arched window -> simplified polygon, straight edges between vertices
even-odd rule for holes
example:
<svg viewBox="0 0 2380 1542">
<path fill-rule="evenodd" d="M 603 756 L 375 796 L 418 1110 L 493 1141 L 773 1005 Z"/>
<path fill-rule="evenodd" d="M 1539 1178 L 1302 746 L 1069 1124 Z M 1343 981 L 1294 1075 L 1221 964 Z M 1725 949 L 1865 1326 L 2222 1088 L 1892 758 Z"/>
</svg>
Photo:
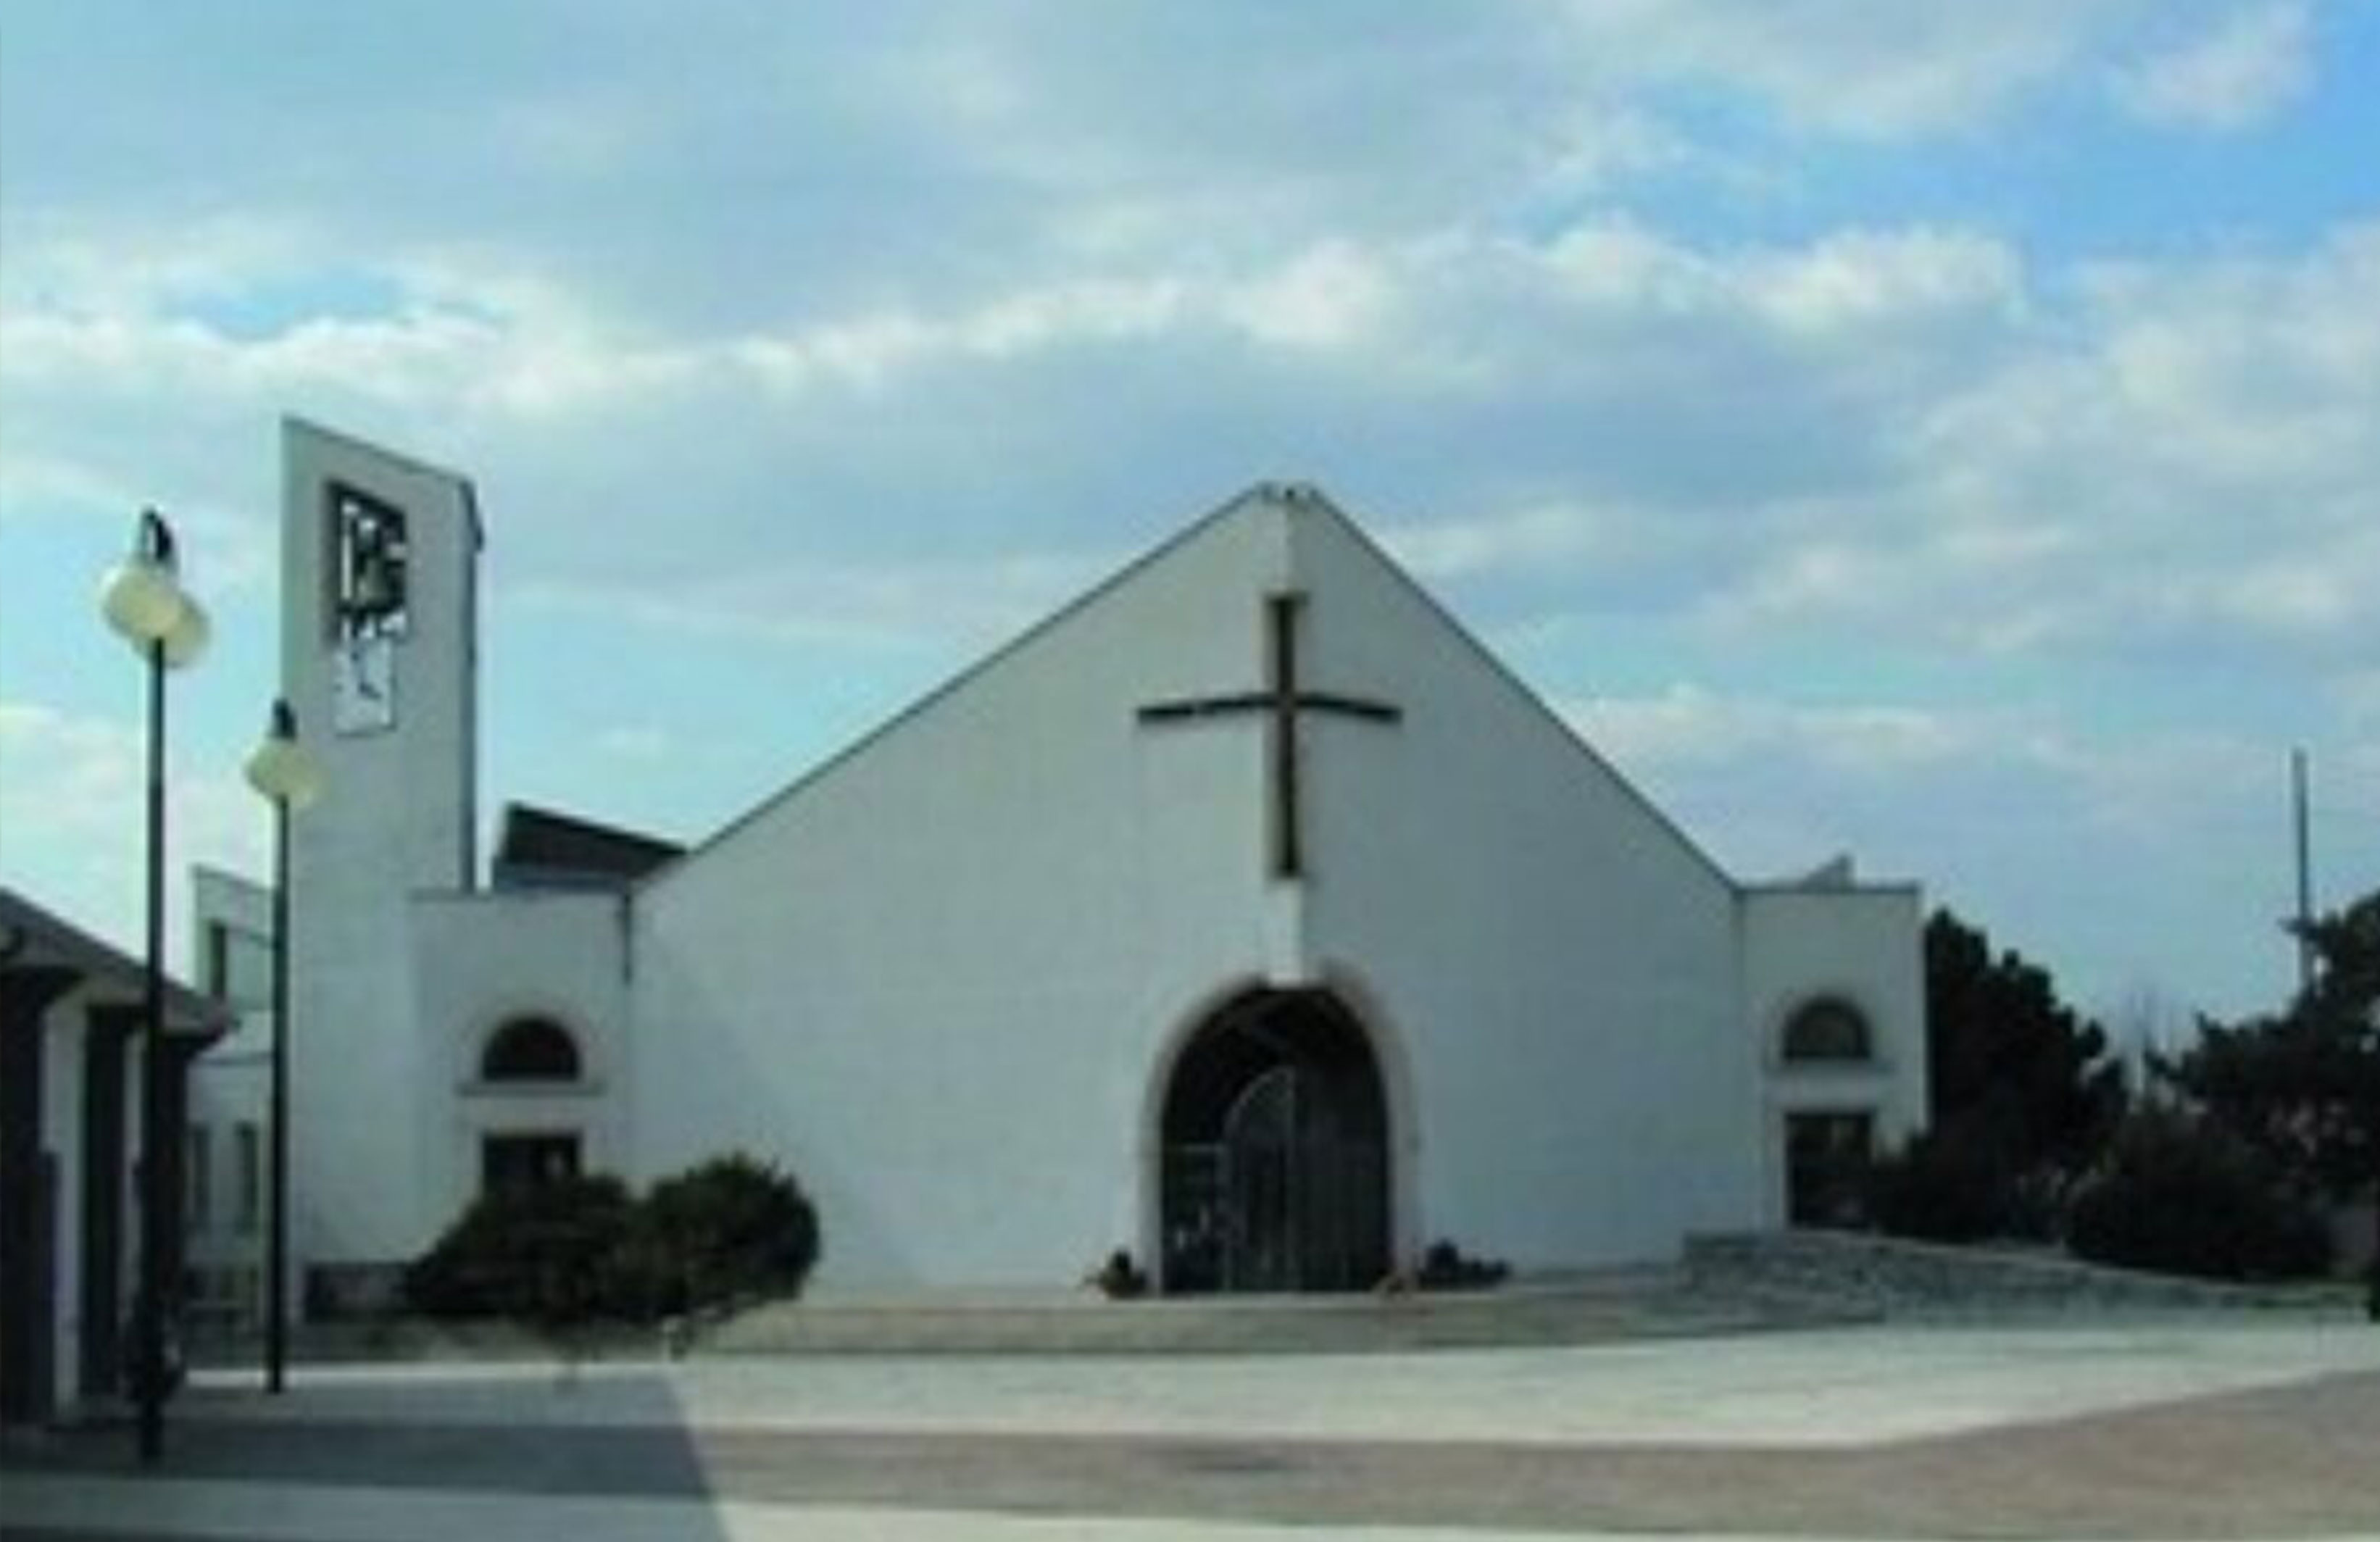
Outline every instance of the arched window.
<svg viewBox="0 0 2380 1542">
<path fill-rule="evenodd" d="M 505 1023 L 492 1037 L 481 1059 L 480 1076 L 486 1082 L 572 1082 L 581 1075 L 581 1058 L 572 1035 L 560 1025 L 542 1017 L 520 1017 Z"/>
<path fill-rule="evenodd" d="M 1798 1006 L 1785 1026 L 1782 1041 L 1782 1059 L 1789 1062 L 1852 1062 L 1868 1061 L 1874 1053 L 1868 1022 L 1857 1008 L 1837 997 L 1820 997 Z"/>
</svg>

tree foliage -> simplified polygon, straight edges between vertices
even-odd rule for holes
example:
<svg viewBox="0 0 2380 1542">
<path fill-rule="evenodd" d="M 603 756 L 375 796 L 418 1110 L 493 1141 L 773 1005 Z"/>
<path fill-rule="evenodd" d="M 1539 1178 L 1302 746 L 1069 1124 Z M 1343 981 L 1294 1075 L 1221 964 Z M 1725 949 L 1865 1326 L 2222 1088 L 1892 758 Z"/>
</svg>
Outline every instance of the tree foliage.
<svg viewBox="0 0 2380 1542">
<path fill-rule="evenodd" d="M 2098 1155 L 2129 1101 L 2121 1063 L 2109 1055 L 2107 1034 L 2061 1001 L 2047 972 L 2012 951 L 1994 954 L 1988 936 L 1943 908 L 1929 917 L 1924 940 L 1928 1022 L 1929 1129 L 1875 1167 L 1870 1178 L 1870 1210 L 1884 1231 L 1948 1243 L 2015 1236 L 2046 1239 L 2058 1233 L 2062 1196 Z"/>
<path fill-rule="evenodd" d="M 632 1232 L 635 1203 L 618 1178 L 598 1174 L 557 1179 L 516 1191 L 485 1195 L 473 1202 L 407 1273 L 405 1293 L 416 1309 L 436 1317 L 503 1317 L 546 1326 L 565 1326 L 606 1314 L 603 1285 L 611 1259 Z"/>
<path fill-rule="evenodd" d="M 2201 1114 L 2153 1102 L 2132 1112 L 2116 1134 L 2101 1170 L 2075 1194 L 2068 1224 L 2070 1245 L 2079 1257 L 2107 1264 L 2230 1281 L 2289 1279 L 2319 1274 L 2331 1259 L 2331 1239 L 2321 1216 L 2281 1184 L 2263 1154 Z"/>
<path fill-rule="evenodd" d="M 641 1321 L 762 1296 L 796 1294 L 820 1253 L 816 1213 L 796 1182 L 773 1167 L 739 1154 L 714 1160 L 660 1182 L 639 1199 L 610 1175 L 574 1177 L 476 1199 L 407 1274 L 406 1293 L 414 1308 L 439 1317 L 504 1317 L 556 1329 L 599 1317 Z"/>
<path fill-rule="evenodd" d="M 1962 1139 L 1938 1129 L 1928 1129 L 1876 1165 L 1868 1176 L 1868 1207 L 1876 1225 L 1889 1234 L 1952 1245 L 2010 1237 L 2043 1237 L 2054 1231 L 2054 1207 L 2041 1198 L 2047 1179 L 2011 1172 L 2001 1154 L 1987 1143 Z"/>
<path fill-rule="evenodd" d="M 1946 908 L 1930 917 L 1925 933 L 1931 1123 L 1938 1140 L 1984 1153 L 2014 1182 L 2048 1171 L 2071 1176 L 2090 1165 L 2122 1116 L 2128 1099 L 2122 1065 L 2109 1054 L 2106 1032 L 2059 1000 L 2048 972 L 2011 950 L 1994 956 L 1987 933 L 1965 924 Z"/>
<path fill-rule="evenodd" d="M 707 1161 L 684 1173 L 656 1182 L 643 1202 L 641 1215 L 650 1245 L 668 1269 L 666 1310 L 675 1311 L 797 1290 L 818 1256 L 819 1233 L 815 1211 L 798 1185 L 776 1168 L 739 1152 Z"/>
<path fill-rule="evenodd" d="M 2380 1176 L 2380 891 L 2307 929 L 2317 964 L 2311 984 L 2297 993 L 2287 1010 L 2229 1025 L 2203 1023 L 2200 1039 L 2188 1052 L 2159 1066 L 2164 1075 L 2218 1123 L 2265 1155 L 2302 1195 L 2341 1199 L 2370 1194 Z"/>
</svg>

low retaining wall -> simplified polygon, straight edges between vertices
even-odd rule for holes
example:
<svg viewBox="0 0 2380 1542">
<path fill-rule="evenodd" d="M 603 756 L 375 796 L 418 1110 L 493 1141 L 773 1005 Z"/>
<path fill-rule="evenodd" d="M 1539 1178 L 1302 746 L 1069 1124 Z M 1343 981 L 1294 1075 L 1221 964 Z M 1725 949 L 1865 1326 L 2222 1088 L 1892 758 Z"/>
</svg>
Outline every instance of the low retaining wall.
<svg viewBox="0 0 2380 1542">
<path fill-rule="evenodd" d="M 1898 1317 L 2039 1311 L 2051 1313 L 2137 1310 L 2348 1311 L 2350 1293 L 2332 1287 L 2263 1287 L 2233 1285 L 2096 1266 L 2057 1255 L 1939 1245 L 1861 1233 L 1810 1231 L 1706 1236 L 1688 1239 L 1682 1262 L 1689 1279 L 1705 1288 L 1771 1292 L 1869 1309 Z"/>
</svg>

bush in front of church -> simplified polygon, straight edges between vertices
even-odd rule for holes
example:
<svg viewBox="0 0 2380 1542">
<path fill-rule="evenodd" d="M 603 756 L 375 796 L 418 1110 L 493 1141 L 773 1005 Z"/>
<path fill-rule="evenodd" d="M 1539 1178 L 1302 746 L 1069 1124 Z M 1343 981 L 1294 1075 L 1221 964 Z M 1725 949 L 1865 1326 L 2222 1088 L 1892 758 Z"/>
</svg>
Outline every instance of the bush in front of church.
<svg viewBox="0 0 2380 1542">
<path fill-rule="evenodd" d="M 624 1184 L 608 1174 L 559 1178 L 517 1191 L 483 1195 L 406 1272 L 405 1294 L 416 1311 L 441 1317 L 501 1317 L 549 1325 L 568 1325 L 610 1313 L 604 1285 L 611 1260 L 632 1232 L 636 1206 Z"/>
<path fill-rule="evenodd" d="M 2332 1242 L 2320 1215 L 2286 1191 L 2253 1150 L 2217 1126 L 2179 1109 L 2153 1105 L 2135 1111 L 2119 1129 L 2102 1171 L 2078 1192 L 2069 1218 L 2069 1245 L 2078 1257 L 2107 1264 L 2232 1281 L 2304 1278 L 2321 1274 L 2329 1263 Z"/>
<path fill-rule="evenodd" d="M 710 1160 L 654 1184 L 640 1208 L 634 1245 L 661 1276 L 643 1282 L 662 1303 L 658 1315 L 676 1314 L 761 1297 L 797 1294 L 819 1254 L 819 1232 L 815 1211 L 796 1181 L 775 1167 L 739 1152 Z"/>
<path fill-rule="evenodd" d="M 2012 1239 L 2046 1241 L 2054 1233 L 2057 1217 L 2056 1196 L 2048 1190 L 2049 1172 L 2018 1176 L 1990 1142 L 1973 1138 L 1971 1131 L 1937 1129 L 1921 1133 L 1905 1146 L 1873 1164 L 1865 1178 L 1867 1209 L 1876 1227 L 1888 1234 L 1947 1245 Z"/>
<path fill-rule="evenodd" d="M 658 1182 L 639 1199 L 611 1175 L 564 1178 L 520 1192 L 482 1196 L 406 1274 L 406 1296 L 416 1311 L 440 1317 L 499 1317 L 554 1327 L 602 1318 L 644 1322 L 763 1297 L 796 1294 L 820 1254 L 820 1234 L 814 1209 L 795 1179 L 770 1165 L 735 1153 Z"/>
</svg>

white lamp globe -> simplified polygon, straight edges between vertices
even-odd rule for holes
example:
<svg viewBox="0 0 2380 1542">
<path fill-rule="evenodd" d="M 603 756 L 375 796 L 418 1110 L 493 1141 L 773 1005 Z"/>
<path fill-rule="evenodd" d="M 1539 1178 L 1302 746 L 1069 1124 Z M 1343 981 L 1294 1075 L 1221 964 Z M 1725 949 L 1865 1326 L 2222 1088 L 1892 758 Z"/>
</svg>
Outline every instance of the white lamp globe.
<svg viewBox="0 0 2380 1542">
<path fill-rule="evenodd" d="M 195 661 L 204 650 L 211 637 L 211 624 L 201 605 L 185 591 L 181 591 L 179 608 L 162 638 L 164 663 L 170 668 L 180 668 Z"/>
<path fill-rule="evenodd" d="M 144 654 L 154 644 L 169 640 L 176 626 L 196 628 L 195 635 L 183 637 L 179 645 L 188 658 L 205 640 L 205 617 L 200 613 L 193 622 L 184 616 L 189 603 L 177 580 L 175 541 L 169 526 L 154 508 L 144 508 L 137 524 L 132 552 L 103 577 L 101 594 L 102 611 L 112 627 Z"/>
<path fill-rule="evenodd" d="M 184 600 L 170 565 L 145 552 L 137 552 L 104 575 L 101 593 L 102 611 L 110 625 L 128 641 L 144 650 L 168 635 L 182 611 Z"/>
<path fill-rule="evenodd" d="M 314 802 L 322 791 L 323 777 L 319 762 L 297 736 L 295 718 L 285 702 L 275 702 L 267 735 L 247 759 L 244 775 L 253 789 L 268 799 L 300 810 Z"/>
</svg>

